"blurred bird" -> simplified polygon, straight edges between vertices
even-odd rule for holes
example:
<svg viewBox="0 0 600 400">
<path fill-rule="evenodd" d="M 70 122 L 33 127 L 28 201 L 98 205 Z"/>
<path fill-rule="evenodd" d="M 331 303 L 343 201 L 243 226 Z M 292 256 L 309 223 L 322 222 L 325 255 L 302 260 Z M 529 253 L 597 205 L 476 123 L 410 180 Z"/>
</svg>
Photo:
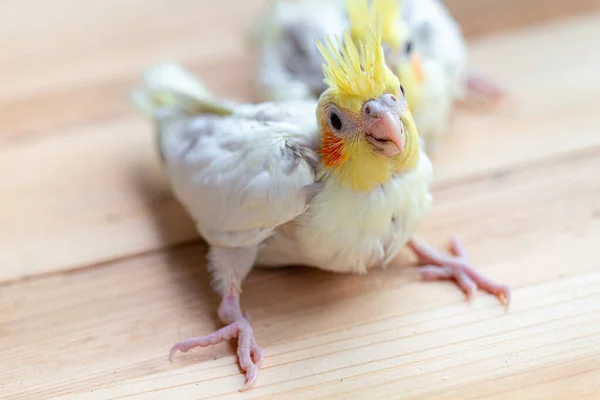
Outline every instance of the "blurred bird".
<svg viewBox="0 0 600 400">
<path fill-rule="evenodd" d="M 484 278 L 472 269 L 457 243 L 452 244 L 456 255 L 446 255 L 411 236 L 430 208 L 432 200 L 429 191 L 433 170 L 429 158 L 421 150 L 417 130 L 397 78 L 385 64 L 381 24 L 376 24 L 356 45 L 347 31 L 342 41 L 330 38 L 317 46 L 325 61 L 323 68 L 327 87 L 318 100 L 255 104 L 238 104 L 221 101 L 210 95 L 201 83 L 177 64 L 165 64 L 150 69 L 144 74 L 143 87 L 132 92 L 132 101 L 137 108 L 154 121 L 162 161 L 176 196 L 193 218 L 200 234 L 209 244 L 208 265 L 216 291 L 223 297 L 217 314 L 226 327 L 206 336 L 186 339 L 172 346 L 170 358 L 178 351 L 186 352 L 195 347 L 204 347 L 237 337 L 239 363 L 245 374 L 247 388 L 256 380 L 263 353 L 256 343 L 249 319 L 240 309 L 241 284 L 254 265 L 272 266 L 305 265 L 336 272 L 366 273 L 369 268 L 389 264 L 403 246 L 408 245 L 419 258 L 422 275 L 429 279 L 454 279 L 470 298 L 478 287 L 508 302 L 510 290 Z"/>
<path fill-rule="evenodd" d="M 466 44 L 459 27 L 439 0 L 370 0 L 371 6 L 367 0 L 272 0 L 271 7 L 259 23 L 255 36 L 258 50 L 258 80 L 265 99 L 275 101 L 316 98 L 326 89 L 320 78 L 322 57 L 313 45 L 314 41 L 350 28 L 353 40 L 358 40 L 364 35 L 376 14 L 382 17 L 383 45 L 388 65 L 399 78 L 405 90 L 407 100 L 428 153 L 433 154 L 441 147 L 443 135 L 448 131 L 453 106 L 456 100 L 463 100 L 490 103 L 502 98 L 504 92 L 488 79 L 467 73 L 467 55 Z"/>
<path fill-rule="evenodd" d="M 421 80 L 420 60 L 418 56 L 413 57 L 412 49 L 408 44 L 410 37 L 406 25 L 399 16 L 399 4 L 397 0 L 373 0 L 373 6 L 369 7 L 368 0 L 272 0 L 270 9 L 257 26 L 255 35 L 260 55 L 259 80 L 267 98 L 274 101 L 305 99 L 315 99 L 328 87 L 323 83 L 321 66 L 323 58 L 313 43 L 317 40 L 324 40 L 327 36 L 337 34 L 350 29 L 352 40 L 357 41 L 367 34 L 368 26 L 372 26 L 376 14 L 382 18 L 382 41 L 388 65 L 396 73 L 402 75 L 403 86 L 407 94 L 409 104 L 413 102 L 411 96 L 412 86 L 416 89 Z"/>
<path fill-rule="evenodd" d="M 348 26 L 343 0 L 307 0 L 301 1 L 271 0 L 269 9 L 256 25 L 254 35 L 258 51 L 258 80 L 265 99 L 271 101 L 282 101 L 304 99 L 316 99 L 327 87 L 323 81 L 322 66 L 323 59 L 315 44 L 316 39 L 323 41 L 328 35 L 337 35 L 346 30 Z"/>
<path fill-rule="evenodd" d="M 426 60 L 430 60 L 440 66 L 445 75 L 445 79 L 449 84 L 451 92 L 455 98 L 478 103 L 494 103 L 504 97 L 505 91 L 490 79 L 469 70 L 467 46 L 460 27 L 444 4 L 442 0 L 404 0 L 403 17 L 412 34 L 412 46 Z"/>
</svg>

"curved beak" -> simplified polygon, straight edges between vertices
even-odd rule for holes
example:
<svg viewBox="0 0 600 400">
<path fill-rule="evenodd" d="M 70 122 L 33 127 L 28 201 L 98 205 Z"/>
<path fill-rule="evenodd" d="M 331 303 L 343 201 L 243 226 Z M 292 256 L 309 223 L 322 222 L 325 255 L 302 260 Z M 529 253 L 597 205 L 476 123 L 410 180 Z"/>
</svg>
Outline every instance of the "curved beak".
<svg viewBox="0 0 600 400">
<path fill-rule="evenodd" d="M 381 150 L 384 155 L 393 156 L 404 151 L 405 140 L 403 134 L 403 126 L 397 113 L 387 110 L 381 113 L 379 120 L 374 123 L 369 127 L 367 139 Z M 389 142 L 392 142 L 394 146 L 388 146 Z"/>
</svg>

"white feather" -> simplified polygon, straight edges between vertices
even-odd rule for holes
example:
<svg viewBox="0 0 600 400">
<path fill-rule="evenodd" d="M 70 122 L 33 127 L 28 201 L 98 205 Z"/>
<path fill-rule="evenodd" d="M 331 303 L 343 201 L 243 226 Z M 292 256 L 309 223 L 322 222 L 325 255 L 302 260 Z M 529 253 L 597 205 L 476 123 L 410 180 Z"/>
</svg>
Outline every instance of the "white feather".
<svg viewBox="0 0 600 400">
<path fill-rule="evenodd" d="M 314 141 L 310 136 L 316 134 L 316 125 L 313 121 L 313 130 L 301 130 L 298 125 L 284 120 L 280 122 L 247 118 L 235 113 L 230 116 L 199 116 L 181 120 L 168 120 L 160 126 L 162 141 L 160 145 L 164 154 L 166 170 L 170 178 L 174 192 L 194 219 L 201 235 L 213 246 L 244 247 L 257 245 L 269 236 L 274 228 L 302 214 L 307 206 L 303 188 L 315 182 L 312 163 L 316 156 L 310 147 Z M 248 106 L 243 111 L 248 114 Z M 314 119 L 313 114 L 306 117 Z"/>
<path fill-rule="evenodd" d="M 260 251 L 258 255 L 257 263 L 265 266 L 274 266 L 300 264 L 337 272 L 365 273 L 370 267 L 388 264 L 412 236 L 418 225 L 430 209 L 432 201 L 429 191 L 432 179 L 432 165 L 425 153 L 421 153 L 418 165 L 415 169 L 408 173 L 394 177 L 391 181 L 369 193 L 359 193 L 340 187 L 334 180 L 326 181 L 323 189 L 313 200 L 308 210 L 290 224 L 279 228 Z"/>
<path fill-rule="evenodd" d="M 441 65 L 431 60 L 424 60 L 422 67 L 426 79 L 423 85 L 418 107 L 418 112 L 413 113 L 420 137 L 423 140 L 427 153 L 433 154 L 440 149 L 443 137 L 447 130 L 449 121 L 454 103 L 454 98 L 452 91 L 451 83 Z"/>
<path fill-rule="evenodd" d="M 171 70 L 174 81 L 147 79 L 151 83 L 138 90 L 145 102 L 156 108 L 154 115 L 163 162 L 175 194 L 193 219 L 200 234 L 211 246 L 210 266 L 217 290 L 221 291 L 244 278 L 255 261 L 256 250 L 260 247 L 256 262 L 260 265 L 280 265 L 302 264 L 333 271 L 364 273 L 369 267 L 387 265 L 407 242 L 430 207 L 431 162 L 422 152 L 417 167 L 410 172 L 396 177 L 370 193 L 358 193 L 340 186 L 335 179 L 328 179 L 320 184 L 315 182 L 315 168 L 320 138 L 315 116 L 316 103 L 312 101 L 234 105 L 224 109 L 221 102 L 205 91 L 194 90 L 201 82 L 179 85 L 183 76 L 176 68 Z M 173 96 L 184 95 L 190 101 L 183 106 L 178 101 L 164 105 L 151 103 L 156 86 Z M 199 108 L 209 105 L 223 111 L 223 115 L 207 114 L 190 114 L 188 107 Z M 315 184 L 321 189 L 313 193 Z M 243 258 L 232 262 L 231 257 Z M 149 74 L 155 78 L 161 74 Z"/>
<path fill-rule="evenodd" d="M 451 95 L 455 98 L 460 98 L 465 94 L 468 57 L 466 44 L 460 27 L 441 0 L 412 0 L 410 10 L 406 18 L 414 34 L 415 42 L 415 48 L 426 60 L 430 60 L 439 65 L 444 72 L 450 88 Z"/>
<path fill-rule="evenodd" d="M 265 16 L 259 21 L 256 36 L 258 51 L 258 78 L 265 100 L 282 101 L 304 99 L 316 99 L 319 93 L 314 92 L 324 89 L 321 65 L 323 60 L 315 44 L 316 39 L 324 40 L 327 35 L 340 34 L 348 25 L 343 13 L 343 0 L 306 0 L 302 1 L 284 0 L 274 0 Z"/>
</svg>

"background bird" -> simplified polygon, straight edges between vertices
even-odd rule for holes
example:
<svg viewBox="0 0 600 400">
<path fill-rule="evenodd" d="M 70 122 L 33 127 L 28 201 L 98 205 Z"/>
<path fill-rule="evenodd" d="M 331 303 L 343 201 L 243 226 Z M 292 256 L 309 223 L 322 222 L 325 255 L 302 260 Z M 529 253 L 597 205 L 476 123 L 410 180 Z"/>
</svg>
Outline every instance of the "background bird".
<svg viewBox="0 0 600 400">
<path fill-rule="evenodd" d="M 412 37 L 412 45 L 425 60 L 430 60 L 441 66 L 454 98 L 479 103 L 493 103 L 502 98 L 505 94 L 504 90 L 489 78 L 470 70 L 468 63 L 468 51 L 465 39 L 458 23 L 452 16 L 442 0 L 399 0 L 404 2 L 403 13 L 403 19 L 408 24 Z"/>
<path fill-rule="evenodd" d="M 260 21 L 255 33 L 258 55 L 258 80 L 265 100 L 282 100 L 316 98 L 327 88 L 322 84 L 320 66 L 322 58 L 312 44 L 330 34 L 337 34 L 349 28 L 355 41 L 364 35 L 376 14 L 382 18 L 383 30 L 383 44 L 389 66 L 399 78 L 405 89 L 407 99 L 428 153 L 432 154 L 441 147 L 444 134 L 448 131 L 454 104 L 458 100 L 487 104 L 494 103 L 504 96 L 503 90 L 487 78 L 468 72 L 466 44 L 460 28 L 440 0 L 326 0 L 272 0 L 270 9 Z"/>
<path fill-rule="evenodd" d="M 225 327 L 209 335 L 183 340 L 172 347 L 170 355 L 237 337 L 239 363 L 245 374 L 247 387 L 255 381 L 263 354 L 257 344 L 248 317 L 240 310 L 241 283 L 255 264 L 264 266 L 305 265 L 336 272 L 366 273 L 368 269 L 388 265 L 403 246 L 408 245 L 419 258 L 422 275 L 430 279 L 453 279 L 471 297 L 478 286 L 508 302 L 510 290 L 484 278 L 471 268 L 456 242 L 453 246 L 455 255 L 447 255 L 414 238 L 413 233 L 430 209 L 432 200 L 429 190 L 432 178 L 432 163 L 421 149 L 417 130 L 397 78 L 385 63 L 380 23 L 355 45 L 347 31 L 342 41 L 329 38 L 326 45 L 317 46 L 325 61 L 323 69 L 327 88 L 317 101 L 298 101 L 257 104 L 237 104 L 221 101 L 211 96 L 200 82 L 176 64 L 166 64 L 149 69 L 144 76 L 143 87 L 132 93 L 133 104 L 154 121 L 161 158 L 175 194 L 194 220 L 200 234 L 209 243 L 208 265 L 216 290 L 222 297 L 218 314 Z"/>
</svg>

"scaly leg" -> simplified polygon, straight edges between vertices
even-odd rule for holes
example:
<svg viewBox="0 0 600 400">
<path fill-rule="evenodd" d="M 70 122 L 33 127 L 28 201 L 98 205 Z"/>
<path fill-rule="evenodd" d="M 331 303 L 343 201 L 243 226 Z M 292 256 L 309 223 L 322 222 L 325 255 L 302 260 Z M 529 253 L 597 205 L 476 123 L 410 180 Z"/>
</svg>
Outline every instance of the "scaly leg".
<svg viewBox="0 0 600 400">
<path fill-rule="evenodd" d="M 469 300 L 471 300 L 476 292 L 478 288 L 496 296 L 505 307 L 509 306 L 511 298 L 511 293 L 509 288 L 505 285 L 498 284 L 487 278 L 475 270 L 470 264 L 465 250 L 455 238 L 451 238 L 450 245 L 450 255 L 445 254 L 434 248 L 426 243 L 414 238 L 407 244 L 417 256 L 421 265 L 419 271 L 424 280 L 437 280 L 441 279 L 454 280 L 459 287 L 463 290 Z"/>
<path fill-rule="evenodd" d="M 177 351 L 186 352 L 197 347 L 208 347 L 237 337 L 238 341 L 237 354 L 240 366 L 245 373 L 246 383 L 243 389 L 250 387 L 255 381 L 258 375 L 259 367 L 263 358 L 263 350 L 257 346 L 249 318 L 242 313 L 239 301 L 240 287 L 241 283 L 251 268 L 256 256 L 256 249 L 232 249 L 212 248 L 209 256 L 210 260 L 209 267 L 215 279 L 216 290 L 223 293 L 218 312 L 219 318 L 226 326 L 208 335 L 185 339 L 173 345 L 169 354 L 169 361 Z"/>
</svg>

